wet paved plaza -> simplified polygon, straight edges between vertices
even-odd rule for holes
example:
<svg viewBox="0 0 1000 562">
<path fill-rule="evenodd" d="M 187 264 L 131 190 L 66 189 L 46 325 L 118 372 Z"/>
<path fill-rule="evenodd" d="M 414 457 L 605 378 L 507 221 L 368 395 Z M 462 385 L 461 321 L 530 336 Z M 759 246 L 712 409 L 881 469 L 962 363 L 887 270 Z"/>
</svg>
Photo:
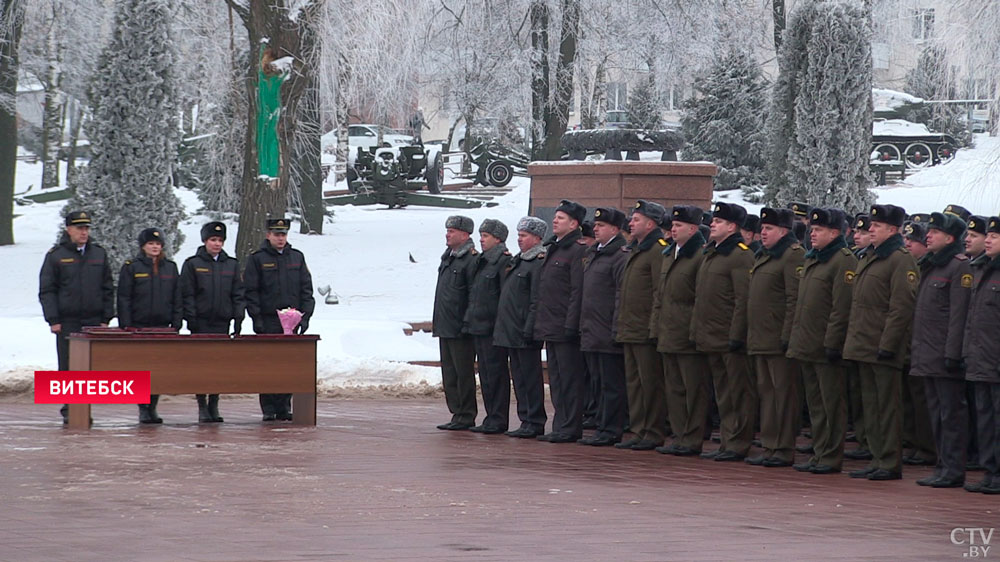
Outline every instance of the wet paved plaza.
<svg viewBox="0 0 1000 562">
<path fill-rule="evenodd" d="M 554 444 L 434 429 L 448 418 L 443 399 L 320 399 L 317 428 L 261 423 L 256 398 L 223 398 L 221 412 L 227 423 L 198 426 L 194 398 L 173 396 L 160 405 L 163 426 L 141 427 L 135 423 L 135 406 L 95 406 L 95 427 L 87 433 L 62 429 L 56 407 L 32 404 L 29 398 L 0 400 L 0 561 L 111 560 L 215 561 L 328 560 L 969 560 L 969 533 L 954 528 L 1000 528 L 1000 496 L 975 495 L 960 489 L 928 489 L 914 484 L 931 469 L 906 467 L 903 481 L 873 482 L 834 475 L 801 474 L 789 468 L 769 468 L 570 444 Z M 1000 532 L 996 532 L 985 559 L 1000 558 Z M 845 469 L 862 468 L 862 461 L 847 461 Z"/>
</svg>

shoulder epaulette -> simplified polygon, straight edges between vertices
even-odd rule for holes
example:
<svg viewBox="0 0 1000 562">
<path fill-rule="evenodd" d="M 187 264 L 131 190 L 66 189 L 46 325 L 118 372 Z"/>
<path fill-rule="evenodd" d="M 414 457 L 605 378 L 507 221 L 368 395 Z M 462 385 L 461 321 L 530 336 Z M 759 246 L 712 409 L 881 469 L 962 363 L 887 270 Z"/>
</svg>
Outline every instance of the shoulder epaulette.
<svg viewBox="0 0 1000 562">
<path fill-rule="evenodd" d="M 250 255 L 254 255 L 260 251 L 262 251 L 259 248 L 252 251 L 251 251 Z"/>
<path fill-rule="evenodd" d="M 124 264 L 127 265 L 131 265 L 132 261 L 133 260 L 127 259 L 129 260 L 125 260 Z"/>
<path fill-rule="evenodd" d="M 668 245 L 665 239 L 659 238 L 658 241 L 659 245 L 663 246 L 664 247 Z"/>
<path fill-rule="evenodd" d="M 576 243 L 580 245 L 587 245 L 587 241 L 582 238 L 580 238 L 576 240 Z"/>
<path fill-rule="evenodd" d="M 47 253 L 52 253 L 56 251 L 59 246 L 54 246 L 50 248 Z"/>
<path fill-rule="evenodd" d="M 745 251 L 751 249 L 744 243 L 739 241 L 738 246 L 740 249 Z"/>
<path fill-rule="evenodd" d="M 846 248 L 841 248 L 840 251 L 843 255 L 853 255 L 853 252 L 847 248 L 845 247 Z"/>
<path fill-rule="evenodd" d="M 470 254 L 473 255 L 477 255 L 480 253 L 474 248 L 470 250 Z"/>
<path fill-rule="evenodd" d="M 968 256 L 963 253 L 959 252 L 953 258 L 960 261 L 964 261 L 969 259 Z"/>
<path fill-rule="evenodd" d="M 509 250 L 503 253 L 503 255 L 510 256 L 511 254 Z"/>
</svg>

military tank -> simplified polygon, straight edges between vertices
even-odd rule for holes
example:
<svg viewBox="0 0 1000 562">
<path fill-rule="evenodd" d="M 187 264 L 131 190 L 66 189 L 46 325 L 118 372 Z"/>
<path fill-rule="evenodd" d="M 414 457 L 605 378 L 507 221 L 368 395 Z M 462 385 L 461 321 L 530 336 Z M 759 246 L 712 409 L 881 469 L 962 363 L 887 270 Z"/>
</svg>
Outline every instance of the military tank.
<svg viewBox="0 0 1000 562">
<path fill-rule="evenodd" d="M 908 170 L 917 170 L 951 161 L 957 152 L 957 144 L 954 138 L 949 135 L 930 131 L 925 125 L 900 119 L 877 119 L 873 124 L 872 149 L 872 162 L 903 162 Z"/>
</svg>

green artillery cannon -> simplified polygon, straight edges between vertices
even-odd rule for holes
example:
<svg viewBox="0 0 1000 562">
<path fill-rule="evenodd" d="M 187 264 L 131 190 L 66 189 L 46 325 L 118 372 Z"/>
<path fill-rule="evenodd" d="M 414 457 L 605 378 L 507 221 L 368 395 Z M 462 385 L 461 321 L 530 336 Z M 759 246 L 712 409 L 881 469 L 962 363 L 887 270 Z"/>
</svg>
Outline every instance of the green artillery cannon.
<svg viewBox="0 0 1000 562">
<path fill-rule="evenodd" d="M 470 160 L 478 166 L 474 182 L 484 186 L 504 187 L 509 184 L 515 174 L 525 175 L 530 158 L 526 155 L 518 151 L 505 146 L 495 139 L 491 140 L 479 138 L 468 152 Z"/>
<path fill-rule="evenodd" d="M 366 178 L 359 178 L 352 183 L 352 193 L 324 198 L 324 202 L 329 205 L 360 205 L 383 204 L 391 208 L 403 208 L 410 205 L 456 208 L 475 208 L 496 206 L 497 202 L 488 202 L 452 197 L 419 193 L 415 191 L 420 186 L 415 186 L 412 181 L 408 181 L 404 166 L 389 149 L 381 149 L 378 153 Z"/>
</svg>

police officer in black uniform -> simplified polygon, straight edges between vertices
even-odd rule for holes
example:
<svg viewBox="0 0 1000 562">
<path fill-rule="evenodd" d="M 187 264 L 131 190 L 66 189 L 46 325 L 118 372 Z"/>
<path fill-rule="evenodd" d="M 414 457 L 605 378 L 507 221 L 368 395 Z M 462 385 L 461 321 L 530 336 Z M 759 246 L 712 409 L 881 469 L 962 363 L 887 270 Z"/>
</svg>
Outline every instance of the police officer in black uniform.
<svg viewBox="0 0 1000 562">
<path fill-rule="evenodd" d="M 40 271 L 39 280 L 39 297 L 45 320 L 57 339 L 58 370 L 68 370 L 69 334 L 80 331 L 84 326 L 107 326 L 114 314 L 114 284 L 106 253 L 102 247 L 90 241 L 91 214 L 82 211 L 68 213 L 65 219 L 65 231 L 59 243 L 48 251 Z M 67 421 L 68 408 L 64 405 L 61 409 L 64 425 Z"/>
<path fill-rule="evenodd" d="M 217 221 L 205 224 L 200 231 L 203 245 L 198 248 L 195 255 L 188 258 L 181 268 L 181 286 L 184 314 L 187 325 L 192 334 L 227 334 L 232 320 L 234 335 L 239 336 L 246 307 L 243 283 L 237 259 L 228 255 L 223 248 L 226 237 L 226 224 Z M 200 394 L 195 396 L 198 403 L 200 423 L 224 422 L 218 411 L 219 394 L 207 395 Z"/>
<path fill-rule="evenodd" d="M 125 261 L 120 271 L 118 284 L 117 303 L 119 326 L 123 328 L 140 328 L 161 327 L 179 330 L 182 319 L 182 304 L 178 269 L 176 263 L 166 258 L 163 253 L 164 242 L 162 231 L 157 228 L 148 228 L 140 232 L 138 239 L 140 251 L 136 257 Z M 145 424 L 158 424 L 163 422 L 155 410 L 160 395 L 151 395 L 149 404 L 139 404 L 139 422 Z"/>
<path fill-rule="evenodd" d="M 253 320 L 253 326 L 255 334 L 282 334 L 283 330 L 276 311 L 293 307 L 302 313 L 301 320 L 294 333 L 303 334 L 307 330 L 315 305 L 311 275 L 302 252 L 293 248 L 287 241 L 290 220 L 286 218 L 268 219 L 266 238 L 258 249 L 250 255 L 244 274 L 244 281 L 247 311 Z M 260 403 L 264 421 L 292 420 L 291 407 L 291 394 L 260 394 Z"/>
</svg>

